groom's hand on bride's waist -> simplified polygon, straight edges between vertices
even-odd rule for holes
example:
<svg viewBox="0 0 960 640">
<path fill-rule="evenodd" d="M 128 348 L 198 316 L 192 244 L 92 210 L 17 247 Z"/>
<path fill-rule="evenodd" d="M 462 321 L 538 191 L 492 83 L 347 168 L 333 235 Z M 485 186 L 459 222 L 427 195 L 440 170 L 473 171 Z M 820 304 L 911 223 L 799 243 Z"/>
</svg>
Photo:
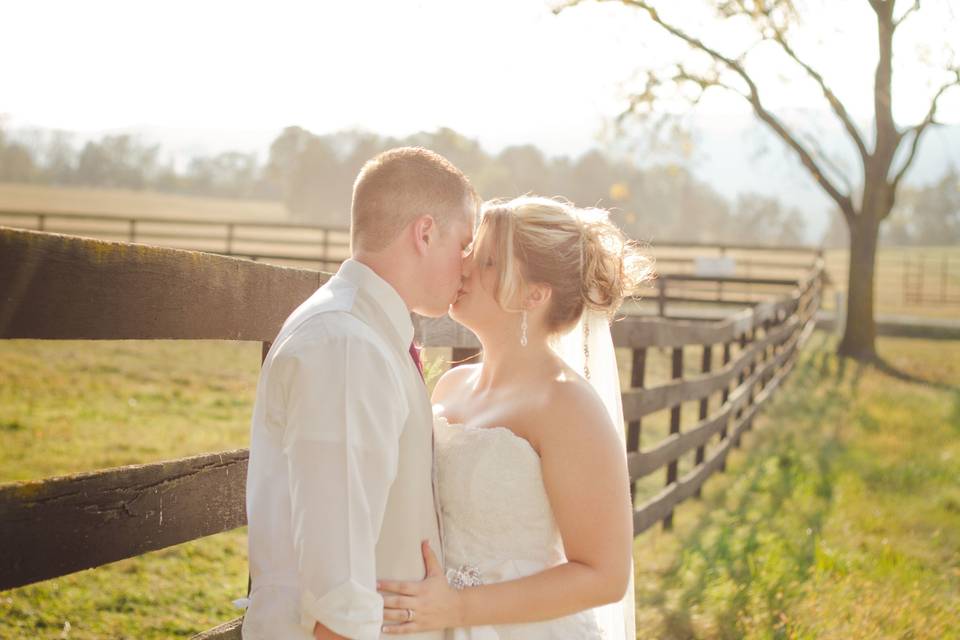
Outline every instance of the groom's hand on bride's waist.
<svg viewBox="0 0 960 640">
<path fill-rule="evenodd" d="M 462 614 L 462 595 L 448 583 L 444 570 L 427 541 L 422 541 L 421 546 L 426 572 L 425 580 L 413 582 L 403 581 L 378 580 L 377 587 L 384 600 L 384 634 L 403 634 L 450 628 L 461 626 Z"/>
</svg>

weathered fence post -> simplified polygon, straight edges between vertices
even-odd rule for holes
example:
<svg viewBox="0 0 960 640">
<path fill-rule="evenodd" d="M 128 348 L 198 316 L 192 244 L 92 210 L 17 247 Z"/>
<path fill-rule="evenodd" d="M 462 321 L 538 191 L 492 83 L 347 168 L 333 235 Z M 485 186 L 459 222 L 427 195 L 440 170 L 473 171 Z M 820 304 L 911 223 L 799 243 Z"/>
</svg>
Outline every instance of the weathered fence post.
<svg viewBox="0 0 960 640">
<path fill-rule="evenodd" d="M 763 322 L 763 336 L 765 343 L 761 364 L 765 365 L 771 360 L 774 347 L 773 342 L 768 339 L 772 323 L 771 318 L 766 318 Z M 773 376 L 774 371 L 765 371 L 760 381 L 760 389 L 763 390 L 766 386 L 768 382 Z"/>
<path fill-rule="evenodd" d="M 752 380 L 757 368 L 757 360 L 760 355 L 754 351 L 749 368 L 748 378 Z M 747 405 L 748 409 L 753 407 L 755 396 L 756 381 L 751 381 L 748 393 L 748 401 Z M 749 341 L 751 349 L 756 344 L 757 325 L 754 323 L 751 329 Z M 749 432 L 753 427 L 753 415 L 752 411 L 744 430 Z"/>
<path fill-rule="evenodd" d="M 904 304 L 910 304 L 910 287 L 909 268 L 910 264 L 909 259 L 906 253 L 904 253 L 902 263 L 902 279 L 903 301 Z"/>
<path fill-rule="evenodd" d="M 666 316 L 665 310 L 666 308 L 666 287 L 667 285 L 665 276 L 661 276 L 656 279 L 658 294 L 658 315 L 662 318 Z"/>
<path fill-rule="evenodd" d="M 676 380 L 683 377 L 683 346 L 672 348 L 672 379 Z M 670 423 L 670 427 L 669 434 L 680 434 L 681 414 L 682 402 L 678 402 L 671 408 Z M 667 467 L 666 484 L 668 486 L 677 482 L 678 474 L 678 458 L 673 458 L 669 463 Z M 663 520 L 663 527 L 666 531 L 672 529 L 673 513 L 672 507 L 669 512 Z"/>
<path fill-rule="evenodd" d="M 702 374 L 709 374 L 711 370 L 712 349 L 712 345 L 708 344 L 704 344 L 702 353 L 701 370 Z M 700 401 L 698 419 L 701 421 L 705 420 L 708 414 L 709 398 L 709 394 L 705 394 Z M 698 466 L 704 462 L 705 456 L 705 444 L 697 446 L 695 457 L 695 465 Z M 701 489 L 699 486 L 694 494 L 696 498 L 701 498 Z"/>
<path fill-rule="evenodd" d="M 723 355 L 722 363 L 725 368 L 731 362 L 731 348 L 732 344 L 729 340 L 723 343 Z M 725 405 L 728 401 L 730 393 L 730 386 L 728 382 L 723 388 L 721 392 L 721 406 Z M 720 433 L 720 443 L 727 439 L 728 435 L 728 430 L 730 418 L 728 414 Z M 726 471 L 726 458 L 720 463 L 720 471 Z"/>
<path fill-rule="evenodd" d="M 641 347 L 632 349 L 631 375 L 630 386 L 631 389 L 639 389 L 644 387 L 647 347 Z M 633 452 L 639 452 L 641 443 L 641 419 L 638 418 L 628 422 L 628 429 L 627 433 L 626 446 L 628 453 Z M 632 480 L 630 483 L 631 497 L 631 504 L 634 500 L 636 486 Z"/>
</svg>

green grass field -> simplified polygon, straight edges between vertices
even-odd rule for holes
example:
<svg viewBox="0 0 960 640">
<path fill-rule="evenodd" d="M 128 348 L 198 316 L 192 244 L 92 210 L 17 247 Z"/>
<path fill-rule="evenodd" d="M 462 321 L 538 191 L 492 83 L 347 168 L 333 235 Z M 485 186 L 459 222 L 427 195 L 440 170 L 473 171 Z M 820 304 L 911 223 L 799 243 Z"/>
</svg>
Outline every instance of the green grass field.
<svg viewBox="0 0 960 640">
<path fill-rule="evenodd" d="M 260 361 L 260 343 L 158 341 L 154 342 L 0 341 L 0 481 L 23 480 L 134 463 L 140 463 L 247 446 L 250 413 Z M 246 542 L 244 530 L 237 530 L 114 564 L 0 594 L 0 638 L 154 638 L 185 637 L 236 616 L 230 601 L 246 593 Z"/>
<path fill-rule="evenodd" d="M 838 361 L 832 352 L 834 338 L 817 332 L 788 382 L 729 461 L 728 472 L 708 481 L 701 500 L 684 505 L 676 513 L 674 531 L 650 530 L 636 540 L 638 629 L 642 638 L 960 638 L 960 343 L 884 338 L 879 348 L 897 372 L 896 376 Z"/>
<path fill-rule="evenodd" d="M 672 532 L 655 527 L 637 538 L 635 548 L 639 638 L 957 638 L 960 620 L 960 343 L 881 338 L 880 350 L 897 371 L 895 375 L 840 362 L 832 354 L 833 338 L 816 332 L 785 387 L 731 456 L 727 472 L 708 481 L 701 499 L 679 507 Z M 219 342 L 72 342 L 2 341 L 0 345 L 0 483 L 244 446 L 259 363 L 259 344 Z M 156 638 L 183 637 L 238 615 L 229 602 L 246 592 L 245 530 L 239 530 L 0 594 L 0 638 Z M 651 375 L 663 377 L 662 353 L 650 363 Z M 645 423 L 644 447 L 660 435 Z M 441 352 L 432 352 L 432 372 L 441 370 Z M 650 477 L 651 488 L 663 478 Z"/>
</svg>

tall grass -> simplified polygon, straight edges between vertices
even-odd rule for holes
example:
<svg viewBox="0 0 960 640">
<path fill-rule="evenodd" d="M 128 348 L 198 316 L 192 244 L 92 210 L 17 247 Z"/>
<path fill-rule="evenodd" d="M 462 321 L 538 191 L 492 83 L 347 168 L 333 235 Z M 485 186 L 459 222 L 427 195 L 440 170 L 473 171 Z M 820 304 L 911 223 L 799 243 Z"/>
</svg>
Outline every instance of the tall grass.
<svg viewBox="0 0 960 640">
<path fill-rule="evenodd" d="M 831 337 L 817 333 L 787 384 L 746 437 L 744 449 L 732 455 L 727 473 L 708 481 L 701 500 L 678 510 L 673 531 L 651 530 L 635 540 L 639 636 L 669 638 L 960 638 L 960 357 L 960 344 L 902 339 L 880 339 L 894 371 L 889 373 L 836 360 Z"/>
</svg>

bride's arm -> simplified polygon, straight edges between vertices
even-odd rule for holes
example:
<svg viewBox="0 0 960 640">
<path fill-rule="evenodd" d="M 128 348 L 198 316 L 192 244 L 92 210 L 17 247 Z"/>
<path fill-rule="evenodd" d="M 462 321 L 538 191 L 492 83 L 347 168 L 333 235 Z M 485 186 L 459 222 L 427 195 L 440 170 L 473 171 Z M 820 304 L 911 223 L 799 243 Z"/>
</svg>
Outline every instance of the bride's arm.
<svg viewBox="0 0 960 640">
<path fill-rule="evenodd" d="M 499 624 L 550 619 L 620 600 L 626 590 L 631 567 L 632 539 L 632 515 L 625 455 L 621 442 L 609 424 L 609 417 L 601 402 L 592 392 L 567 394 L 554 399 L 545 415 L 538 416 L 538 424 L 543 427 L 539 443 L 544 484 L 562 537 L 567 562 L 533 576 L 461 592 L 466 626 L 473 624 Z"/>
<path fill-rule="evenodd" d="M 388 633 L 408 633 L 439 628 L 541 621 L 567 615 L 621 599 L 627 587 L 631 565 L 632 541 L 632 519 L 625 457 L 620 439 L 608 423 L 609 418 L 598 397 L 581 388 L 557 394 L 547 409 L 538 415 L 537 421 L 543 428 L 538 439 L 544 482 L 564 544 L 567 562 L 528 577 L 456 591 L 449 587 L 435 566 L 426 581 L 411 583 L 381 582 L 382 591 L 404 595 L 385 595 L 385 619 L 403 620 L 409 607 L 415 612 L 414 623 L 388 627 Z"/>
</svg>

